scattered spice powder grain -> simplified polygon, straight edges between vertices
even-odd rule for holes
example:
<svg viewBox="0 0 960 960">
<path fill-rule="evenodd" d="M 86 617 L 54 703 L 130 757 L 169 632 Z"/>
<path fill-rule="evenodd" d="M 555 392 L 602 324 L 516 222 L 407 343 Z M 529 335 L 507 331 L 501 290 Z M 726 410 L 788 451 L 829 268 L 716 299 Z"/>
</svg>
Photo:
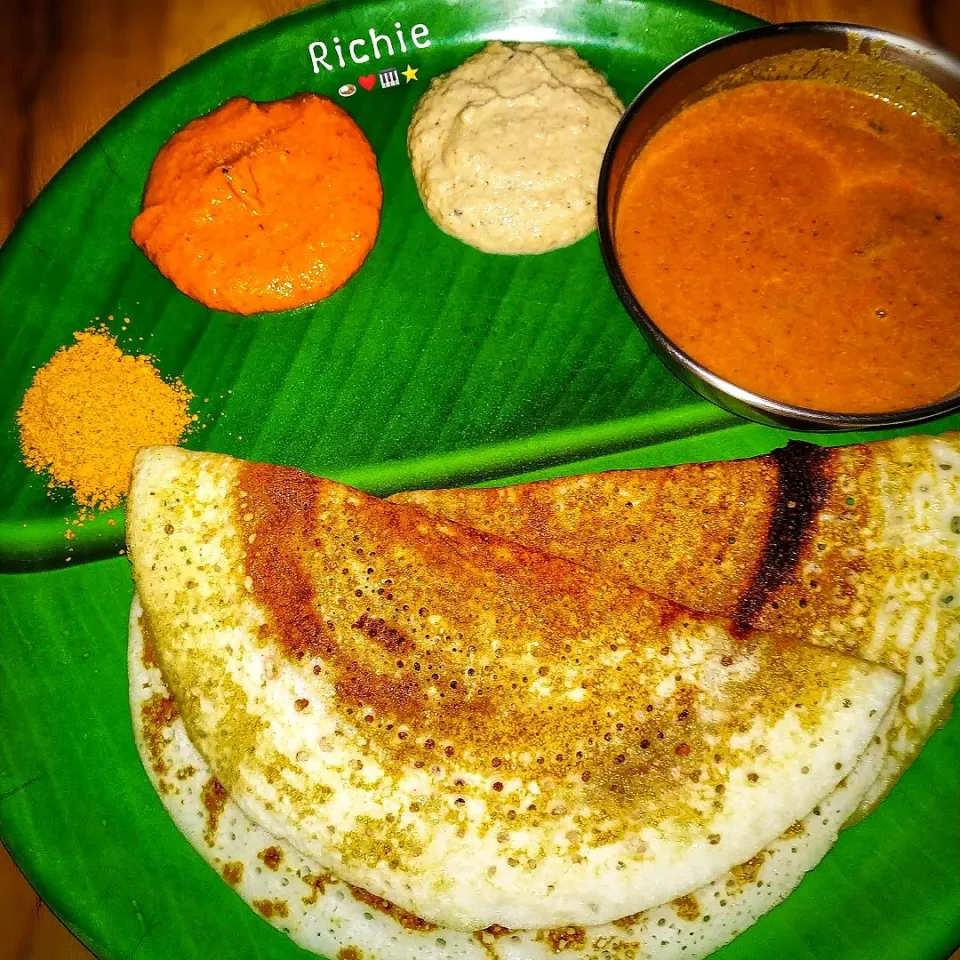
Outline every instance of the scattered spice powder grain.
<svg viewBox="0 0 960 960">
<path fill-rule="evenodd" d="M 179 380 L 164 381 L 148 356 L 124 354 L 107 328 L 101 325 L 74 334 L 75 343 L 61 349 L 37 371 L 17 414 L 24 464 L 38 473 L 49 473 L 49 488 L 70 488 L 78 505 L 84 510 L 106 510 L 117 506 L 127 494 L 135 453 L 143 446 L 179 443 L 197 417 L 188 411 L 193 395 Z"/>
</svg>

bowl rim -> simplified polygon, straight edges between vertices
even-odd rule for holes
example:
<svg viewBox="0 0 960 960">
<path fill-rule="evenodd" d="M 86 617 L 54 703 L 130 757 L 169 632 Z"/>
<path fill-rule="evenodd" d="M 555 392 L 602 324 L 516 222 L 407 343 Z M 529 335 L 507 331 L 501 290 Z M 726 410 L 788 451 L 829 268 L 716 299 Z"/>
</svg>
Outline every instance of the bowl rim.
<svg viewBox="0 0 960 960">
<path fill-rule="evenodd" d="M 597 196 L 597 227 L 602 257 L 607 273 L 621 302 L 657 352 L 665 355 L 688 375 L 708 385 L 713 392 L 733 400 L 738 407 L 753 410 L 766 420 L 804 429 L 843 430 L 904 426 L 934 419 L 960 409 L 960 387 L 944 398 L 927 404 L 891 411 L 848 413 L 798 406 L 763 396 L 726 379 L 692 357 L 671 340 L 645 310 L 627 282 L 617 257 L 612 228 L 608 215 L 614 156 L 635 115 L 663 84 L 695 62 L 717 50 L 758 39 L 795 34 L 854 35 L 862 39 L 878 41 L 904 49 L 960 79 L 960 59 L 945 51 L 918 40 L 880 29 L 847 22 L 807 20 L 763 25 L 718 38 L 693 49 L 664 68 L 647 83 L 623 112 L 608 142 L 599 173 Z"/>
</svg>

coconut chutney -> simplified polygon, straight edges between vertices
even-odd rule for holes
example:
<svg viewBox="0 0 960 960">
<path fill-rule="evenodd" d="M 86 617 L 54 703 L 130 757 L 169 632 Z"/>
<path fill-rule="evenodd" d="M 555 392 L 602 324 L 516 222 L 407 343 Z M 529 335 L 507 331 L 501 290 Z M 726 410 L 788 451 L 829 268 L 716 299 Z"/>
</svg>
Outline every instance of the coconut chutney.
<svg viewBox="0 0 960 960">
<path fill-rule="evenodd" d="M 507 254 L 540 253 L 569 245 L 594 230 L 597 182 L 604 149 L 624 107 L 604 78 L 571 49 L 537 44 L 492 42 L 453 71 L 434 80 L 416 108 L 408 132 L 408 149 L 419 192 L 428 213 L 442 230 L 485 252 Z"/>
</svg>

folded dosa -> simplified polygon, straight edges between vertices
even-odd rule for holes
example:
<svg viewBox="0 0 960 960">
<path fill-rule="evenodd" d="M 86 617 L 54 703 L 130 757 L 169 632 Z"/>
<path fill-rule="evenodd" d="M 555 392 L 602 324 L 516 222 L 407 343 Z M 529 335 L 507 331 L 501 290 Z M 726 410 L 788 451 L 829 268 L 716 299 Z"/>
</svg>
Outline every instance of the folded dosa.
<svg viewBox="0 0 960 960">
<path fill-rule="evenodd" d="M 128 505 L 127 532 L 134 577 L 158 660 L 193 743 L 229 794 L 252 820 L 341 878 L 432 922 L 462 930 L 598 924 L 652 907 L 694 890 L 750 857 L 803 817 L 852 770 L 899 691 L 900 679 L 890 671 L 817 647 L 763 633 L 732 634 L 729 622 L 701 615 L 571 563 L 297 471 L 171 448 L 149 448 L 138 455 Z"/>
<path fill-rule="evenodd" d="M 457 931 L 432 925 L 367 892 L 336 879 L 282 840 L 250 821 L 212 777 L 209 767 L 190 742 L 169 690 L 143 638 L 140 603 L 135 596 L 131 611 L 128 659 L 131 711 L 136 743 L 145 768 L 166 810 L 189 842 L 247 903 L 305 948 L 328 958 L 360 955 L 365 960 L 549 960 L 569 949 L 581 960 L 699 960 L 725 944 L 786 897 L 826 853 L 882 764 L 885 748 L 882 729 L 848 776 L 806 816 L 755 856 L 690 894 L 642 913 L 597 926 L 528 930 Z"/>
<path fill-rule="evenodd" d="M 866 800 L 864 810 L 878 801 L 909 764 L 947 709 L 960 681 L 960 434 L 950 433 L 937 438 L 919 436 L 828 450 L 796 442 L 770 455 L 747 460 L 606 473 L 501 488 L 403 493 L 391 498 L 614 575 L 692 608 L 732 617 L 739 625 L 787 633 L 888 666 L 906 677 L 900 709 L 894 719 L 886 768 Z"/>
</svg>

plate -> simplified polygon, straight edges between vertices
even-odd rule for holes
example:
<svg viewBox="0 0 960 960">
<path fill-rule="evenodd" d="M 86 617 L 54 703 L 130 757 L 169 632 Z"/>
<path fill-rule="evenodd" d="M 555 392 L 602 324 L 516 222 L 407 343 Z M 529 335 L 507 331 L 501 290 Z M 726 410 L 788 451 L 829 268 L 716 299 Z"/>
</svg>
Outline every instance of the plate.
<svg viewBox="0 0 960 960">
<path fill-rule="evenodd" d="M 406 123 L 429 78 L 453 67 L 491 38 L 569 43 L 605 73 L 626 102 L 661 68 L 694 46 L 756 22 L 727 8 L 696 2 L 421 1 L 324 5 L 282 19 L 217 48 L 147 92 L 89 142 L 42 193 L 0 253 L 0 652 L 0 837 L 49 905 L 95 952 L 110 960 L 295 957 L 304 954 L 247 908 L 179 836 L 150 787 L 134 748 L 127 705 L 126 622 L 132 590 L 119 513 L 85 525 L 67 547 L 64 522 L 74 507 L 19 464 L 14 415 L 35 368 L 96 317 L 131 318 L 120 343 L 154 355 L 162 372 L 180 376 L 195 391 L 202 424 L 187 445 L 301 467 L 382 494 L 406 487 L 489 482 L 757 454 L 782 444 L 789 434 L 740 421 L 690 394 L 652 356 L 606 280 L 595 234 L 565 250 L 536 257 L 495 257 L 471 250 L 433 227 L 418 198 L 405 154 Z M 317 307 L 248 319 L 209 311 L 175 291 L 133 246 L 128 234 L 154 153 L 175 129 L 234 94 L 269 100 L 308 89 L 337 99 L 365 130 L 378 156 L 385 194 L 381 235 L 366 265 L 344 289 Z M 804 960 L 829 957 L 943 960 L 960 938 L 960 722 L 939 731 L 878 813 L 842 836 L 836 848 L 794 895 L 717 957 Z M 407 31 L 408 52 L 383 53 L 369 70 L 416 68 L 418 80 L 366 90 L 360 68 L 313 66 L 309 44 L 395 33 L 396 21 Z M 408 30 L 418 23 L 428 29 L 429 46 L 412 48 Z M 927 433 L 960 425 L 957 419 L 926 426 Z"/>
</svg>

